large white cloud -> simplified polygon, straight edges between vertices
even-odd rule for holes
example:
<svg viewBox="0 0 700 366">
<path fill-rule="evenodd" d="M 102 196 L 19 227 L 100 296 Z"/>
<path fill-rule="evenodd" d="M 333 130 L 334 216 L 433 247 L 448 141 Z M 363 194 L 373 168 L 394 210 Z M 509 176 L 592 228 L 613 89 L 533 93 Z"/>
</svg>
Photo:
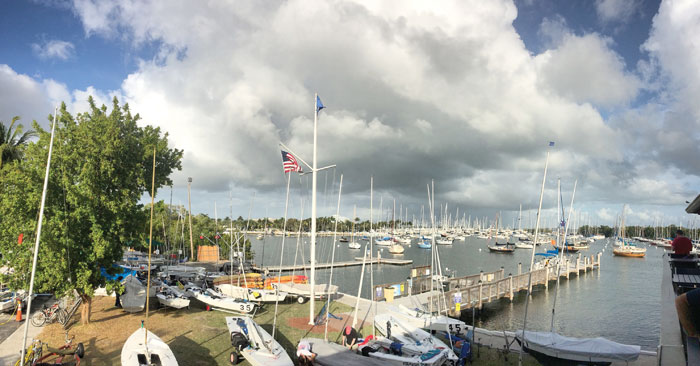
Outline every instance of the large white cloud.
<svg viewBox="0 0 700 366">
<path fill-rule="evenodd" d="M 240 189 L 277 190 L 283 185 L 277 141 L 282 141 L 310 161 L 314 92 L 319 92 L 328 108 L 321 112 L 319 135 L 320 165 L 335 164 L 345 173 L 344 192 L 359 194 L 367 189 L 370 173 L 375 176 L 377 186 L 409 202 L 424 202 L 425 183 L 436 178 L 441 198 L 472 207 L 514 207 L 520 202 L 536 201 L 545 148 L 550 139 L 558 142 L 551 164 L 557 175 L 571 178 L 583 175 L 582 200 L 598 199 L 603 191 L 608 199 L 633 198 L 657 202 L 653 191 L 675 193 L 662 177 L 641 176 L 620 140 L 630 135 L 618 125 L 608 125 L 597 108 L 622 108 L 635 98 L 642 81 L 628 73 L 620 57 L 611 50 L 611 41 L 597 34 L 572 35 L 564 28 L 549 50 L 534 56 L 528 52 L 512 24 L 518 13 L 512 1 L 451 1 L 435 5 L 422 2 L 331 1 L 237 2 L 135 1 L 110 2 L 74 0 L 74 8 L 88 36 L 113 37 L 132 42 L 135 48 L 146 42 L 161 45 L 156 58 L 142 61 L 118 91 L 68 91 L 58 83 L 49 88 L 54 96 L 66 98 L 78 109 L 88 92 L 107 102 L 111 95 L 122 96 L 148 123 L 161 126 L 170 133 L 172 144 L 185 150 L 184 170 L 175 179 L 194 176 L 199 189 L 223 193 L 233 186 Z"/>
</svg>

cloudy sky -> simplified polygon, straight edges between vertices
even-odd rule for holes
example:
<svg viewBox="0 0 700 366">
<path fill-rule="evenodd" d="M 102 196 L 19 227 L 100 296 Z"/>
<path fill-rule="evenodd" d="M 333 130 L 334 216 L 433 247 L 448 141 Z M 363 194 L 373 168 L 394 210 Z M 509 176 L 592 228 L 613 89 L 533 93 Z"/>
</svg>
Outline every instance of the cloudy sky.
<svg viewBox="0 0 700 366">
<path fill-rule="evenodd" d="M 550 153 L 544 208 L 556 207 L 556 178 L 561 178 L 564 201 L 569 202 L 574 181 L 578 180 L 575 205 L 583 222 L 611 224 L 626 203 L 628 222 L 650 224 L 663 217 L 665 223 L 691 220 L 682 209 L 700 192 L 699 138 L 700 102 L 700 4 L 693 0 L 659 1 L 604 0 L 551 1 L 539 0 L 445 1 L 301 0 L 279 1 L 40 1 L 4 1 L 0 7 L 0 120 L 8 122 L 16 114 L 28 125 L 34 119 L 45 125 L 54 105 L 65 100 L 72 112 L 85 111 L 88 94 L 107 104 L 113 95 L 142 115 L 143 121 L 169 132 L 171 145 L 185 150 L 183 170 L 173 175 L 172 203 L 187 203 L 186 179 L 192 176 L 193 211 L 224 215 L 247 216 L 253 198 L 253 216 L 283 216 L 286 179 L 281 170 L 280 141 L 311 163 L 315 92 L 327 107 L 319 113 L 318 166 L 335 164 L 338 168 L 319 173 L 319 214 L 334 214 L 339 180 L 343 173 L 341 216 L 351 217 L 353 204 L 362 218 L 369 214 L 370 175 L 374 177 L 375 209 L 382 200 L 385 217 L 394 200 L 408 217 L 421 216 L 421 207 L 428 204 L 426 184 L 435 181 L 436 205 L 448 205 L 448 213 L 493 219 L 500 210 L 506 224 L 511 225 L 520 204 L 529 209 L 537 206 L 546 153 Z M 290 216 L 309 215 L 310 175 L 292 177 Z M 170 201 L 171 189 L 160 190 L 158 198 Z M 534 215 L 523 213 L 524 225 Z"/>
</svg>

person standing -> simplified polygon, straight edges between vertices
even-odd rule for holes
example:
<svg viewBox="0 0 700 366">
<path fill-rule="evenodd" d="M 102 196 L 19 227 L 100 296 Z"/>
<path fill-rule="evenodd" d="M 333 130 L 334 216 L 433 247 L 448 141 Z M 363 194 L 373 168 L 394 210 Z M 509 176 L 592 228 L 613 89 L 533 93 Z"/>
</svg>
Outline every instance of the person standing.
<svg viewBox="0 0 700 366">
<path fill-rule="evenodd" d="M 683 231 L 679 229 L 676 232 L 676 236 L 672 243 L 672 247 L 675 254 L 680 255 L 689 255 L 693 248 L 692 241 L 684 235 Z"/>
</svg>

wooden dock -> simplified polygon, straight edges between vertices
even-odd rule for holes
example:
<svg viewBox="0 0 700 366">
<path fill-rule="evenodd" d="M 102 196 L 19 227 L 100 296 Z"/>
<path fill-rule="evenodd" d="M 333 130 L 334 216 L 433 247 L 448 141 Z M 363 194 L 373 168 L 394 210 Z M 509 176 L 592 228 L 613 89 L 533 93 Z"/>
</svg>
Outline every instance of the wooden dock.
<svg viewBox="0 0 700 366">
<path fill-rule="evenodd" d="M 365 263 L 368 267 L 370 264 L 377 265 L 383 264 L 392 265 L 410 265 L 414 262 L 409 259 L 378 258 L 377 258 L 367 259 Z M 336 262 L 332 264 L 330 263 L 317 263 L 315 266 L 316 269 L 324 269 L 332 267 L 336 268 L 356 266 L 362 266 L 362 258 L 355 258 L 355 260 L 351 261 Z M 299 265 L 292 265 L 282 266 L 281 270 L 285 272 L 290 271 L 297 271 L 310 270 L 310 264 L 301 264 Z M 260 267 L 253 265 L 252 269 L 259 272 L 270 271 L 280 271 L 280 266 Z"/>
<path fill-rule="evenodd" d="M 444 282 L 444 296 L 430 296 L 431 276 L 413 276 L 405 281 L 375 286 L 374 293 L 377 300 L 386 300 L 385 291 L 394 291 L 393 301 L 396 305 L 400 304 L 411 308 L 418 306 L 428 308 L 431 300 L 435 309 L 448 309 L 448 313 L 453 316 L 459 316 L 461 311 L 475 307 L 481 309 L 484 303 L 488 303 L 506 297 L 512 301 L 516 293 L 522 290 L 527 290 L 530 272 L 523 273 L 519 264 L 519 274 L 505 276 L 504 269 L 462 277 L 450 278 Z M 556 281 L 559 270 L 561 278 L 569 279 L 570 276 L 600 268 L 601 253 L 584 258 L 579 252 L 578 256 L 566 258 L 560 269 L 556 265 L 548 266 L 532 271 L 531 287 L 541 285 L 548 289 L 550 281 Z"/>
</svg>

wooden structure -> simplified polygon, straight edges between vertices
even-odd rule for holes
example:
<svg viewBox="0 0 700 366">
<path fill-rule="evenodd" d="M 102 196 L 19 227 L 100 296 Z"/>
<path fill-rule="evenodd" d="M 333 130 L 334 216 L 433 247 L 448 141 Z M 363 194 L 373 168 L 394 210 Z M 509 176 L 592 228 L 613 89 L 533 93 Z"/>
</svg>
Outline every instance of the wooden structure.
<svg viewBox="0 0 700 366">
<path fill-rule="evenodd" d="M 434 309 L 443 309 L 448 308 L 448 314 L 452 316 L 459 316 L 460 312 L 473 306 L 481 309 L 483 304 L 506 297 L 512 301 L 516 293 L 522 290 L 527 290 L 529 273 L 522 273 L 522 265 L 518 264 L 518 274 L 505 276 L 504 269 L 486 273 L 482 272 L 478 274 L 463 277 L 449 278 L 443 282 L 444 295 L 429 297 L 431 276 L 425 274 L 410 278 L 405 281 L 375 286 L 374 291 L 375 298 L 380 301 L 385 299 L 385 291 L 394 291 L 394 302 L 409 305 L 416 300 L 421 303 L 433 301 Z M 580 253 L 574 258 L 570 257 L 566 258 L 560 270 L 561 277 L 569 280 L 570 276 L 600 268 L 600 260 L 602 253 L 584 258 Z M 557 266 L 553 265 L 532 271 L 532 277 L 531 286 L 542 285 L 546 288 L 550 287 L 548 282 L 557 280 Z M 401 301 L 402 297 L 406 301 Z"/>
<path fill-rule="evenodd" d="M 215 262 L 219 261 L 219 247 L 215 246 L 198 246 L 197 253 L 197 260 L 201 262 Z"/>
</svg>

